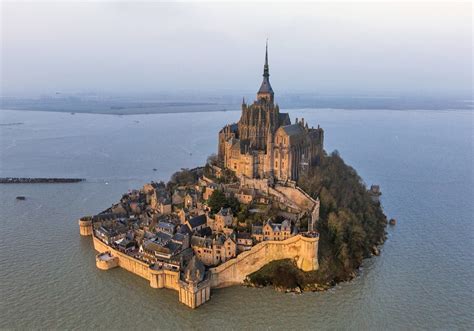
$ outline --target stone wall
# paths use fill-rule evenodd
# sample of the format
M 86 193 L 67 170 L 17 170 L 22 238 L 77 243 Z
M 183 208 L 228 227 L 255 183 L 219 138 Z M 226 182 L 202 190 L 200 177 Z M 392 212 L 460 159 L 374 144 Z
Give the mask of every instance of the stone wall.
M 315 202 L 311 197 L 298 187 L 295 188 L 277 184 L 274 189 L 284 195 L 287 199 L 295 204 L 303 210 L 312 210 L 314 206 Z
M 84 236 L 88 236 L 92 235 L 93 230 L 92 225 L 92 219 L 89 217 L 83 217 L 85 218 L 81 218 L 78 222 L 80 230 L 80 235 Z
M 258 270 L 265 265 L 275 260 L 288 259 L 296 260 L 297 267 L 304 271 L 318 270 L 318 247 L 319 237 L 309 238 L 298 235 L 283 241 L 267 241 L 257 244 L 250 250 L 242 253 L 235 258 L 224 263 L 214 268 L 210 269 L 211 273 L 211 287 L 215 288 L 224 287 L 241 284 L 248 275 Z
M 145 263 L 131 257 L 125 254 L 113 249 L 102 242 L 94 236 L 93 237 L 94 249 L 100 253 L 106 252 L 110 252 L 112 256 L 118 257 L 118 266 L 139 276 L 148 280 L 150 280 L 150 270 L 149 266 Z

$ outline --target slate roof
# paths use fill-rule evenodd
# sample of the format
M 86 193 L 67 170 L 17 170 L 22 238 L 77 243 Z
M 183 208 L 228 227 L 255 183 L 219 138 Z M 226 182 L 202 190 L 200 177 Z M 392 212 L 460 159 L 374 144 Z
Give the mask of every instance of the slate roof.
M 291 121 L 288 113 L 279 113 L 279 121 L 280 125 L 287 125 L 291 124 Z
M 191 231 L 187 225 L 186 224 L 182 224 L 179 229 L 178 232 L 182 234 L 190 234 L 191 232 Z
M 186 236 L 185 234 L 180 233 L 176 233 L 172 238 L 173 241 L 182 242 L 185 240 Z
M 293 125 L 288 125 L 280 127 L 285 131 L 285 133 L 289 136 L 298 135 L 303 134 L 304 130 L 301 125 L 297 124 L 291 124 Z
M 236 233 L 238 234 L 236 235 L 238 239 L 251 239 L 251 234 L 246 232 L 238 232 L 240 233 Z
M 158 224 L 158 228 L 163 229 L 168 232 L 173 233 L 174 231 L 174 224 L 168 223 L 169 222 L 160 221 Z
M 212 230 L 211 228 L 206 226 L 206 227 L 203 228 L 198 231 L 198 234 L 201 236 L 208 237 L 206 236 L 211 236 L 212 234 Z
M 201 261 L 194 255 L 186 267 L 184 271 L 184 277 L 185 281 L 190 282 L 199 282 L 203 280 L 205 275 L 205 268 Z
M 258 93 L 274 93 L 269 81 L 268 77 L 264 77 L 264 78 L 261 85 L 259 90 Z
M 158 243 L 162 244 L 166 244 L 171 238 L 171 235 L 163 232 L 157 232 L 155 237 L 154 240 L 155 241 Z
M 252 225 L 252 234 L 261 234 L 259 235 L 263 234 L 263 226 L 260 226 Z
M 193 229 L 202 225 L 206 224 L 207 220 L 206 215 L 204 214 L 202 215 L 201 215 L 194 217 L 189 220 L 189 223 Z

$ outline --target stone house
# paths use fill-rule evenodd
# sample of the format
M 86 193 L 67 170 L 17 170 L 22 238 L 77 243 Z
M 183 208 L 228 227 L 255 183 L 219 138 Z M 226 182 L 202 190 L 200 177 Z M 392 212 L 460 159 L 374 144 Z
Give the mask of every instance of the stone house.
M 191 240 L 191 246 L 195 254 L 204 264 L 208 266 L 212 266 L 217 265 L 237 256 L 237 246 L 235 242 L 231 237 L 227 237 L 223 235 L 218 235 L 214 238 L 206 237 L 193 236 Z
M 237 233 L 236 237 L 237 243 L 237 251 L 240 253 L 251 249 L 253 245 L 253 240 L 251 234 L 246 232 L 240 232 L 242 233 Z
M 184 208 L 191 209 L 197 207 L 198 199 L 198 197 L 196 193 L 193 193 L 189 192 L 185 194 L 184 199 Z
M 191 220 L 186 220 L 185 224 L 189 227 L 190 231 L 193 232 L 198 231 L 207 226 L 207 216 L 203 214 L 203 215 L 196 216 L 190 219 Z
M 213 183 L 210 183 L 205 186 L 203 194 L 203 198 L 204 200 L 208 200 L 210 196 L 211 196 L 214 191 L 218 189 L 218 187 L 217 185 Z
M 268 240 L 277 241 L 286 240 L 292 236 L 291 231 L 291 225 L 290 221 L 286 220 L 281 223 L 274 223 L 269 220 L 264 224 L 263 229 L 263 240 Z
M 176 233 L 171 239 L 171 241 L 181 245 L 183 250 L 189 248 L 190 246 L 190 235 L 186 233 Z
M 151 208 L 157 211 L 161 214 L 166 215 L 171 214 L 172 210 L 172 206 L 170 197 L 166 191 L 153 190 L 153 191 L 150 197 L 150 204 Z
M 233 223 L 233 217 L 232 210 L 229 208 L 224 208 L 222 207 L 219 211 L 219 212 L 214 215 L 215 218 L 213 230 L 217 232 L 221 232 L 223 231 L 225 227 L 230 227 Z
M 144 259 L 150 263 L 154 263 L 161 262 L 170 263 L 174 256 L 181 252 L 182 248 L 180 244 L 170 241 L 165 244 L 161 244 L 153 240 L 148 240 L 143 243 L 140 247 L 139 251 Z
M 175 231 L 175 225 L 171 223 L 163 221 L 159 221 L 156 227 L 159 232 L 168 233 L 166 234 L 173 235 Z
M 263 226 L 256 225 L 252 225 L 251 232 L 252 239 L 253 237 L 255 241 L 259 242 L 263 241 Z
M 97 228 L 94 232 L 97 237 L 107 244 L 111 244 L 126 237 L 127 233 L 129 229 L 125 224 L 119 221 L 114 221 L 110 222 L 105 222 Z

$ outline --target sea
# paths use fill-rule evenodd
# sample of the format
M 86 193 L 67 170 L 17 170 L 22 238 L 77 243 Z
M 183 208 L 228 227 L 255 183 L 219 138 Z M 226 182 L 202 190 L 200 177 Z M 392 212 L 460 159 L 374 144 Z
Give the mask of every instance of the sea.
M 324 292 L 297 294 L 280 293 L 270 288 L 257 289 L 238 286 L 212 291 L 210 301 L 194 311 L 179 303 L 177 293 L 171 290 L 151 288 L 146 280 L 120 269 L 101 271 L 95 267 L 95 254 L 90 237 L 80 237 L 77 221 L 82 216 L 95 214 L 109 207 L 129 190 L 136 189 L 153 180 L 167 180 L 176 170 L 203 165 L 209 155 L 217 151 L 217 133 L 225 124 L 239 121 L 239 111 L 119 115 L 13 110 L 0 110 L 0 177 L 85 177 L 85 182 L 69 184 L 0 184 L 0 329 L 180 329 L 359 330 L 474 330 L 474 184 L 473 171 L 474 112 L 470 110 L 449 110 L 327 109 L 305 108 L 288 110 L 292 119 L 303 118 L 311 125 L 320 125 L 325 131 L 325 149 L 329 152 L 337 150 L 347 163 L 356 169 L 366 185 L 377 184 L 381 186 L 383 208 L 388 217 L 397 219 L 397 224 L 387 228 L 388 238 L 379 256 L 365 260 L 356 278 Z M 27 197 L 24 201 L 16 200 L 19 195 Z

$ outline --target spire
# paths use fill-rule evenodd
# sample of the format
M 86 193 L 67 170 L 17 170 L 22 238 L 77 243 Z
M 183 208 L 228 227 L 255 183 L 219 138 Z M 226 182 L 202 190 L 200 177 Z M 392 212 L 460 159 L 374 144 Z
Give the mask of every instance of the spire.
M 270 73 L 269 75 L 268 54 L 268 39 L 266 42 L 265 56 L 265 60 L 263 76 L 263 80 L 259 90 L 257 93 L 257 100 L 265 100 L 273 104 L 273 97 L 274 93 L 270 84 L 269 79 Z
M 264 68 L 264 72 L 263 76 L 267 78 L 269 77 L 269 73 L 268 56 L 268 38 L 266 42 L 265 60 Z

